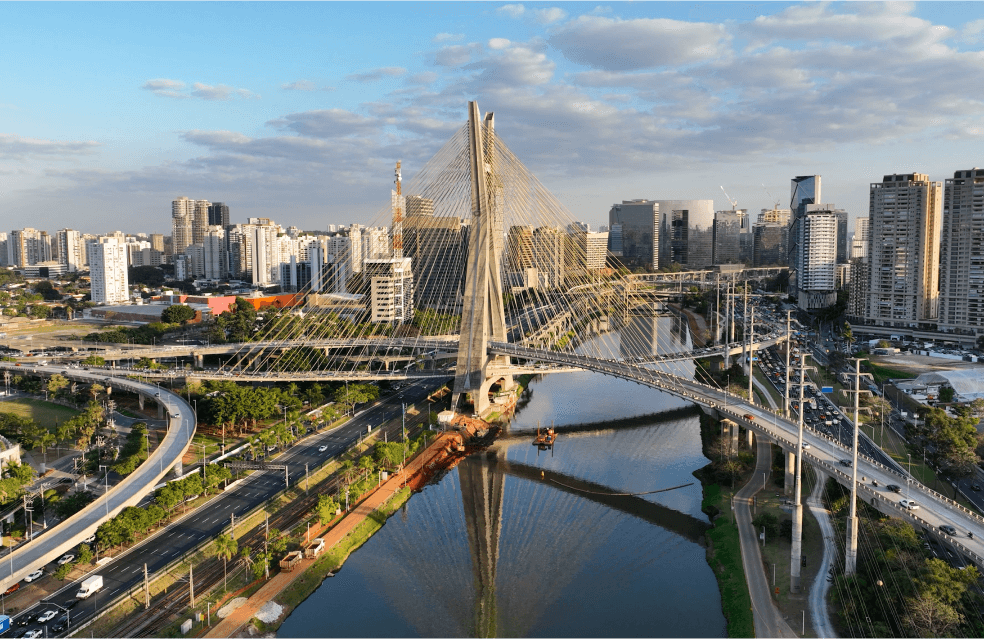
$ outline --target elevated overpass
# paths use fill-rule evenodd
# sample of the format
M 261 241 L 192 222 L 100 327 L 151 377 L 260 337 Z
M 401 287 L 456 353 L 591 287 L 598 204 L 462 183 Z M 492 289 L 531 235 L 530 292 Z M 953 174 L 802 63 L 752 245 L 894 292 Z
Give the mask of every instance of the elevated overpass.
M 31 572 L 55 560 L 95 533 L 98 526 L 127 507 L 138 504 L 183 456 L 189 446 L 196 427 L 195 417 L 191 406 L 179 396 L 155 385 L 129 379 L 111 378 L 111 386 L 139 393 L 158 401 L 164 407 L 168 421 L 167 433 L 149 459 L 117 485 L 76 514 L 58 524 L 56 528 L 15 549 L 0 567 L 0 593 Z M 0 369 L 15 371 L 29 370 L 50 375 L 56 373 L 87 383 L 107 381 L 105 373 L 50 366 L 15 367 L 14 363 L 0 362 Z

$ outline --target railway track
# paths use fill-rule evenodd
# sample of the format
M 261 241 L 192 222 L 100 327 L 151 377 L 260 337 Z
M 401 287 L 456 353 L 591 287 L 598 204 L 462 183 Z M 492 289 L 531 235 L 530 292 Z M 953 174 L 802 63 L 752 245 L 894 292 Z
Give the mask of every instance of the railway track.
M 190 588 L 186 576 L 168 588 L 167 592 L 152 598 L 149 608 L 138 610 L 107 633 L 108 637 L 152 637 L 161 636 L 160 631 L 175 621 L 176 616 L 187 609 L 190 604 Z M 345 485 L 344 479 L 336 473 L 310 487 L 309 491 L 269 516 L 269 527 L 278 529 L 283 533 L 291 532 L 309 518 L 321 494 L 335 495 L 341 492 Z M 203 596 L 223 582 L 223 561 L 217 557 L 206 559 L 194 568 L 194 588 L 197 596 Z M 265 527 L 257 527 L 238 538 L 239 548 L 250 547 L 254 554 L 262 550 L 265 539 Z M 409 437 L 415 435 L 423 430 L 422 424 L 414 424 L 406 429 Z M 229 571 L 235 575 L 245 567 L 235 558 L 228 562 L 237 566 Z M 133 597 L 139 601 L 143 600 L 142 587 L 132 588 Z M 387 428 L 387 433 L 395 435 L 401 432 L 401 426 Z

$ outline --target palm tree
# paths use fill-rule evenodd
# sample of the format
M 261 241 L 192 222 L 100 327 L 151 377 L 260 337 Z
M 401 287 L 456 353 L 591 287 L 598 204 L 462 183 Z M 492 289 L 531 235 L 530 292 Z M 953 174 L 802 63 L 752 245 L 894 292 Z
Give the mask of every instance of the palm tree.
M 225 534 L 220 534 L 216 539 L 216 548 L 218 555 L 222 557 L 224 562 L 224 590 L 227 586 L 227 562 L 237 554 L 238 550 L 238 542 L 233 538 Z
M 245 546 L 240 549 L 240 558 L 247 571 L 250 571 L 254 562 L 253 558 L 251 554 L 251 547 Z

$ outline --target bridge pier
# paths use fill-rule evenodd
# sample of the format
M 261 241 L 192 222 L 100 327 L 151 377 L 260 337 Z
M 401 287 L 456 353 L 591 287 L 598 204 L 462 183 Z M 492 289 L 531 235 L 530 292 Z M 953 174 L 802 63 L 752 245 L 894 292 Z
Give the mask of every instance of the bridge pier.
M 739 426 L 736 422 L 729 422 L 730 449 L 735 452 L 739 451 L 738 450 L 739 442 Z
M 751 449 L 753 446 L 753 432 L 751 429 L 747 429 L 749 430 L 746 430 L 746 443 L 748 448 Z
M 787 495 L 791 495 L 795 487 L 795 479 L 796 457 L 795 453 L 784 450 L 786 460 L 784 478 L 784 493 Z
M 191 354 L 193 358 L 193 364 L 195 368 L 204 368 L 204 354 L 192 352 Z
M 165 415 L 164 406 L 162 402 L 158 400 L 157 404 L 158 408 L 158 419 L 164 419 Z
M 145 406 L 145 397 L 142 393 L 138 393 L 138 405 L 140 410 L 143 410 Z

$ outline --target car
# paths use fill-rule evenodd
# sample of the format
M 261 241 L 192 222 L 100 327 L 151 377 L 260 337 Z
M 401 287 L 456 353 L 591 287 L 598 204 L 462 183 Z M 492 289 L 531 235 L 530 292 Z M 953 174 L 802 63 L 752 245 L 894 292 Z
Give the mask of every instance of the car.
M 803 442 L 802 445 L 802 449 L 806 450 L 811 448 L 811 445 L 807 442 Z
M 41 614 L 37 619 L 37 623 L 42 624 L 46 623 L 56 616 L 56 611 L 49 609 Z
M 43 636 L 43 629 L 36 628 L 29 631 L 24 635 L 25 639 L 37 639 Z
M 920 508 L 918 504 L 915 500 L 902 499 L 899 503 L 900 507 L 905 508 L 909 510 L 916 510 Z
M 77 605 L 81 600 L 77 598 L 74 598 L 69 600 L 62 606 L 68 609 L 71 609 Z
M 67 630 L 67 623 L 63 622 L 56 622 L 51 628 L 50 630 L 53 635 L 59 634 Z
M 29 583 L 37 579 L 41 578 L 44 574 L 43 570 L 38 569 L 34 571 L 27 575 L 24 579 L 25 582 Z
M 15 592 L 19 589 L 20 585 L 19 581 L 18 583 L 15 583 L 11 586 L 3 593 L 5 596 L 11 594 Z
M 949 525 L 941 525 L 940 530 L 947 534 L 951 536 L 956 536 L 956 530 L 953 526 Z
M 322 453 L 327 451 L 327 445 L 323 445 L 318 448 L 318 452 L 322 452 Z
M 744 413 L 743 418 L 749 421 L 754 421 L 754 416 L 750 414 L 745 414 Z
M 851 467 L 853 464 L 852 460 L 848 459 L 842 459 L 838 461 L 842 466 L 849 467 Z
M 75 554 L 71 553 L 67 553 L 57 560 L 57 564 L 60 566 L 69 563 L 75 559 Z
M 73 479 L 66 477 L 62 478 L 57 482 L 60 484 L 69 484 L 73 483 Z
M 979 484 L 975 483 L 973 485 L 972 483 L 971 489 L 974 491 L 979 491 L 981 490 L 981 486 Z
M 20 626 L 28 626 L 36 620 L 36 615 L 32 613 L 23 615 L 17 619 L 16 623 Z
M 888 484 L 886 487 L 888 490 L 893 492 L 898 493 L 901 491 L 901 487 L 897 485 L 893 484 Z

